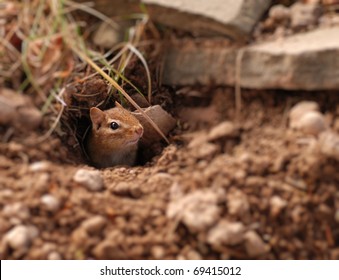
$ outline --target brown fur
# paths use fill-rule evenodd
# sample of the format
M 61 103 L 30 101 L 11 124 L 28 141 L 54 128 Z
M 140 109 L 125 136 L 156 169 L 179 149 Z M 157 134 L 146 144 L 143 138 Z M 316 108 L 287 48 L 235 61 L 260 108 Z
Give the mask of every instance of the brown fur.
M 87 144 L 87 150 L 92 162 L 95 166 L 100 168 L 118 165 L 133 165 L 135 162 L 138 144 L 138 141 L 142 135 L 143 129 L 139 122 L 130 112 L 123 108 L 120 104 L 116 104 L 116 107 L 102 112 L 100 109 L 94 107 L 90 109 L 90 115 L 92 123 L 92 129 L 88 137 Z M 114 131 L 111 127 L 111 123 L 114 121 L 119 124 L 119 128 Z

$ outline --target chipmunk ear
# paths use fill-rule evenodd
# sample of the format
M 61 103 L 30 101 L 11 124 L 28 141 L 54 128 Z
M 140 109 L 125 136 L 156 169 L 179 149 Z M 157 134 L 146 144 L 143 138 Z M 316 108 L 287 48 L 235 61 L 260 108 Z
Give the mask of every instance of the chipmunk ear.
M 122 105 L 116 101 L 115 102 L 115 106 L 118 108 L 124 109 Z
M 93 107 L 91 108 L 90 109 L 90 116 L 92 123 L 93 127 L 98 130 L 101 126 L 102 123 L 105 119 L 105 113 L 101 110 L 99 108 Z

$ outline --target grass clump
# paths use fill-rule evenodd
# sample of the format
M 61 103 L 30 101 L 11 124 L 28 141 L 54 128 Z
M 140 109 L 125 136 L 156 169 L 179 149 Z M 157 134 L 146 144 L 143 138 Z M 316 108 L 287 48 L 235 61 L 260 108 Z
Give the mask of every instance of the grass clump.
M 0 87 L 11 87 L 16 90 L 23 91 L 31 96 L 35 103 L 49 119 L 49 126 L 40 140 L 46 140 L 53 131 L 75 135 L 74 128 L 69 123 L 69 118 L 63 118 L 65 109 L 68 105 L 65 96 L 67 85 L 85 81 L 95 76 L 101 76 L 110 86 L 110 98 L 115 92 L 120 95 L 121 100 L 126 100 L 141 111 L 139 107 L 124 89 L 125 84 L 137 92 L 151 103 L 152 83 L 150 70 L 139 46 L 145 45 L 145 30 L 149 22 L 147 14 L 139 14 L 131 15 L 131 18 L 137 19 L 135 25 L 130 28 L 125 41 L 121 42 L 105 53 L 93 45 L 89 39 L 93 30 L 87 22 L 94 23 L 103 21 L 113 28 L 117 28 L 116 22 L 92 8 L 90 5 L 66 0 L 26 0 L 22 1 L 0 2 L 0 30 L 2 39 L 0 45 Z M 147 90 L 146 94 L 127 77 L 126 72 L 131 64 L 135 63 L 137 59 L 144 69 Z M 165 140 L 167 140 L 158 127 L 145 115 L 148 120 Z M 83 108 L 72 106 L 71 110 L 76 110 L 80 116 Z M 63 129 L 67 128 L 73 131 L 60 131 L 60 121 L 64 121 Z M 102 104 L 91 104 L 98 107 Z

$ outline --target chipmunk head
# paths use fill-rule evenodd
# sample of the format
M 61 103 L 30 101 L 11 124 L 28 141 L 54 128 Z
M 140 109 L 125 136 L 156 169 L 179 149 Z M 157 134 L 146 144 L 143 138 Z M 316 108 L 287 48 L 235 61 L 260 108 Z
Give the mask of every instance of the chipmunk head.
M 122 107 L 119 103 L 116 102 L 116 107 L 105 111 L 103 111 L 93 106 L 90 110 L 90 116 L 92 123 L 92 132 L 96 137 L 100 137 L 103 144 L 107 146 L 107 148 L 117 149 L 126 147 L 136 145 L 143 134 L 143 128 L 139 121 L 128 111 Z

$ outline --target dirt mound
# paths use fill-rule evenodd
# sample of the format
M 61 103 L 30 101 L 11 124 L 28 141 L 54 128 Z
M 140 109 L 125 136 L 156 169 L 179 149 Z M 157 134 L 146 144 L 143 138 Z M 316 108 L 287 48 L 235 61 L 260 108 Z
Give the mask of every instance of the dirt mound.
M 337 259 L 339 255 L 338 247 L 339 235 L 337 230 L 338 216 L 338 161 L 322 154 L 316 147 L 318 137 L 308 136 L 288 128 L 288 110 L 299 100 L 312 99 L 317 101 L 331 129 L 338 132 L 338 98 L 332 93 L 295 94 L 278 92 L 243 92 L 243 105 L 241 121 L 234 122 L 234 97 L 230 89 L 210 88 L 211 97 L 195 97 L 194 103 L 186 97 L 178 99 L 177 115 L 185 115 L 185 125 L 190 125 L 191 129 L 177 128 L 172 138 L 172 143 L 158 156 L 144 166 L 110 168 L 86 175 L 98 188 L 77 180 L 74 174 L 81 168 L 90 173 L 91 168 L 80 164 L 78 159 L 71 158 L 72 152 L 55 135 L 37 146 L 31 146 L 24 141 L 26 136 L 30 138 L 39 137 L 31 132 L 1 144 L 0 206 L 1 258 L 15 259 L 230 259 L 258 258 L 266 259 Z M 206 115 L 206 111 L 213 112 L 213 119 Z

